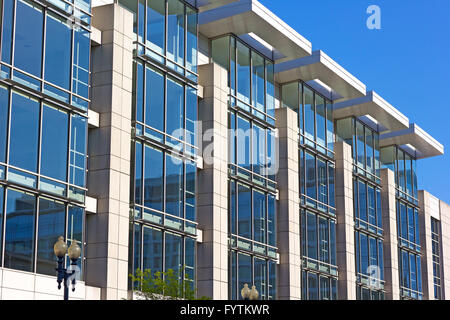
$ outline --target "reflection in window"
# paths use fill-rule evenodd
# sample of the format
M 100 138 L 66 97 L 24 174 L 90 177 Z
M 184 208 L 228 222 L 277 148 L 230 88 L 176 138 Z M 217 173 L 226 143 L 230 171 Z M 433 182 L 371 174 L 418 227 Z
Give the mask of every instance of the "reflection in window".
M 7 130 L 9 102 L 9 92 L 6 87 L 0 86 L 0 162 L 6 162 L 6 155 L 7 135 Z M 0 177 L 2 177 L 1 170 L 0 171 Z
M 146 30 L 147 34 L 147 39 L 146 44 L 151 48 L 162 55 L 164 51 L 165 27 L 165 0 L 147 0 L 147 26 Z M 143 14 L 141 18 L 144 18 Z
M 35 211 L 36 213 L 36 199 L 33 195 L 19 191 L 9 189 L 7 193 L 5 237 L 4 260 L 4 267 L 19 270 L 32 272 L 34 261 L 33 257 L 34 247 Z
M 37 171 L 37 161 L 39 125 L 39 102 L 31 97 L 15 92 L 13 92 L 12 98 L 10 144 L 10 148 L 9 163 L 14 166 L 30 171 L 35 172 Z
M 166 156 L 166 185 L 165 183 L 166 191 L 166 212 L 179 217 L 183 217 L 183 190 L 184 186 L 183 179 L 183 163 L 181 159 L 167 155 Z
M 143 263 L 143 270 L 151 269 L 152 274 L 159 271 L 163 271 L 163 265 L 162 254 L 163 242 L 162 231 L 151 227 L 144 226 L 143 231 L 143 255 L 142 259 Z
M 39 201 L 38 235 L 37 246 L 37 272 L 42 274 L 55 275 L 55 268 L 57 259 L 53 251 L 53 244 L 57 241 L 59 236 L 64 236 L 65 230 L 65 206 L 63 203 L 44 198 L 40 198 Z
M 168 24 L 167 31 L 168 35 L 167 40 L 167 56 L 168 58 L 182 66 L 184 66 L 184 43 L 185 39 L 184 35 L 185 15 L 185 5 L 181 1 L 177 0 L 168 0 Z M 178 66 L 173 68 L 176 70 L 181 71 Z
M 47 105 L 44 105 L 43 110 L 42 132 L 41 155 L 41 174 L 56 179 L 63 181 L 66 181 L 67 172 L 68 128 L 68 114 L 63 111 Z
M 163 211 L 163 196 L 164 188 L 163 165 L 163 153 L 157 149 L 147 146 L 145 147 L 144 182 L 144 205 L 149 208 L 161 211 Z

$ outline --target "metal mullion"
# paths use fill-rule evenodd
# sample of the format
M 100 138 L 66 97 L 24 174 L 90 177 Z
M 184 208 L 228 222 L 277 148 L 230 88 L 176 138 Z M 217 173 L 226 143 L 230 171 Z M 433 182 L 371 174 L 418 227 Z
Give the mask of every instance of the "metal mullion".
M 33 267 L 32 272 L 36 272 L 37 270 L 37 252 L 38 252 L 37 248 L 38 244 L 38 227 L 39 223 L 40 203 L 40 197 L 36 195 L 34 200 L 35 206 L 35 212 L 34 223 L 35 221 L 34 230 L 34 236 L 33 255 L 33 259 L 32 264 L 33 262 Z

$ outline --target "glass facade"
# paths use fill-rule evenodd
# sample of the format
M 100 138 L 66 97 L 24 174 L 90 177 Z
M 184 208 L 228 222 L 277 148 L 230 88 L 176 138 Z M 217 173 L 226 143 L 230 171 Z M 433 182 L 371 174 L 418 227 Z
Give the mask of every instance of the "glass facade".
M 44 7 L 39 3 L 29 0 L 3 0 L 3 7 L 1 62 L 0 78 L 9 80 L 16 85 L 42 93 L 47 99 L 56 101 L 77 110 L 87 111 L 89 102 L 90 26 L 90 1 L 68 1 L 56 0 L 48 1 L 48 7 Z
M 353 203 L 355 227 L 355 244 L 356 282 L 357 300 L 385 300 L 385 294 L 383 243 L 383 235 L 380 170 L 381 166 L 380 159 L 379 133 L 358 119 L 352 117 L 336 120 L 336 141 L 348 143 L 352 148 L 353 168 Z
M 184 275 L 179 274 L 180 282 L 182 277 L 189 279 L 194 289 L 196 278 L 196 246 L 197 224 L 196 219 L 197 163 L 198 148 L 196 141 L 198 111 L 197 90 L 197 10 L 184 2 L 176 0 L 125 0 L 118 3 L 134 13 L 134 30 L 137 42 L 133 64 L 132 143 L 132 175 L 131 200 L 130 257 L 129 264 L 130 274 L 138 270 L 167 271 L 171 269 L 177 273 L 184 269 Z
M 82 255 L 78 262 L 82 273 L 84 268 L 86 173 L 87 165 L 87 147 L 90 63 L 90 1 L 47 1 L 45 6 L 38 2 L 26 0 L 2 0 L 0 4 L 2 12 L 1 28 L 0 99 L 0 219 L 2 244 L 0 257 L 1 267 L 48 275 L 56 275 L 56 258 L 53 251 L 53 246 L 59 236 L 64 236 L 69 246 L 75 241 L 82 248 Z M 79 273 L 77 279 L 83 279 L 83 274 Z
M 336 225 L 334 139 L 333 107 L 332 102 L 325 98 L 301 81 L 282 85 L 281 90 L 282 105 L 297 112 L 299 131 L 299 173 L 300 201 L 301 243 L 302 269 L 301 273 L 302 299 L 307 300 L 336 300 L 338 296 L 337 289 L 338 268 L 336 258 Z
M 260 299 L 276 299 L 276 263 L 277 255 L 276 232 L 276 187 L 275 176 L 277 167 L 276 156 L 275 109 L 274 111 L 275 91 L 273 62 L 231 35 L 211 40 L 212 61 L 228 70 L 229 102 L 228 114 L 229 142 L 229 235 L 230 239 L 229 272 L 229 295 L 231 299 L 242 299 L 240 292 L 246 282 L 249 286 L 255 285 L 260 293 Z
M 434 299 L 439 300 L 443 299 L 442 288 L 443 278 L 442 280 L 441 259 L 441 225 L 440 221 L 435 219 L 431 217 L 431 225 L 432 247 L 433 273 L 433 282 L 434 286 L 433 289 L 434 295 Z

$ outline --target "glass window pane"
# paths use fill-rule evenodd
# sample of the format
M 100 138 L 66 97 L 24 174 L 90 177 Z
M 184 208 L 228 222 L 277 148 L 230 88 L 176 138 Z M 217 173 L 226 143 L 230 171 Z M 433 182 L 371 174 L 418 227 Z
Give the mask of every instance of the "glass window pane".
M 317 129 L 317 143 L 322 146 L 326 147 L 326 128 L 325 121 L 326 123 L 325 104 L 325 100 L 321 97 L 317 95 L 316 96 L 316 109 L 317 115 L 316 113 Z
M 89 84 L 90 54 L 90 32 L 82 28 L 78 27 L 79 28 L 74 28 L 74 37 L 73 60 L 73 86 L 72 91 L 77 94 L 85 98 L 89 98 Z
M 238 184 L 238 235 L 246 238 L 251 239 L 251 192 L 250 188 L 242 184 Z
M 320 277 L 320 300 L 330 300 L 330 279 L 325 277 Z
M 274 246 L 276 246 L 276 205 L 275 196 L 269 194 L 268 197 L 268 244 Z
M 331 103 L 327 101 L 326 107 L 327 117 L 327 148 L 331 150 L 334 150 L 334 131 L 333 112 L 333 106 Z
M 10 149 L 9 162 L 11 165 L 35 172 L 37 171 L 37 156 L 38 152 L 37 148 L 38 144 L 39 126 L 39 103 L 38 101 L 20 93 L 13 92 L 12 101 L 10 139 Z
M 237 97 L 244 102 L 250 103 L 250 49 L 238 41 L 237 44 L 237 88 Z M 244 108 L 248 110 L 247 106 Z
M 145 270 L 150 269 L 152 274 L 159 271 L 162 271 L 163 266 L 162 262 L 163 256 L 162 247 L 162 231 L 152 228 L 144 226 L 143 230 L 144 234 L 143 245 L 143 269 Z
M 412 161 L 410 156 L 405 153 L 405 166 L 406 184 L 406 190 L 408 194 L 412 195 Z
M 239 299 L 242 299 L 241 295 L 241 291 L 245 284 L 248 284 L 249 288 L 251 288 L 253 282 L 252 279 L 252 259 L 250 256 L 242 254 L 238 254 L 238 293 Z
M 13 30 L 13 20 L 14 0 L 3 0 L 3 15 L 2 38 L 2 53 L 1 57 L 3 61 L 9 64 L 11 63 L 12 36 Z
M 181 159 L 166 154 L 166 205 L 165 212 L 179 217 L 183 217 L 183 188 L 184 184 L 183 167 L 183 163 Z
M 254 240 L 262 243 L 266 243 L 266 199 L 265 194 L 254 190 L 253 195 L 253 210 L 254 220 L 253 224 L 254 230 Z
M 318 249 L 317 245 L 318 241 L 317 237 L 318 233 L 317 230 L 317 226 L 316 215 L 308 211 L 307 216 L 307 228 L 308 248 L 308 252 L 307 256 L 310 258 L 317 260 L 318 256 Z
M 163 164 L 163 154 L 160 150 L 147 146 L 145 147 L 144 180 L 144 204 L 145 206 L 156 210 L 163 211 L 163 197 L 164 187 Z
M 317 199 L 316 180 L 316 164 L 315 157 L 312 155 L 306 152 L 306 182 L 307 196 L 313 199 Z
M 252 137 L 252 158 L 253 172 L 254 172 L 260 175 L 264 175 L 264 167 L 266 163 L 266 147 L 265 149 L 266 143 L 265 130 L 259 126 L 253 124 Z
M 242 118 L 238 116 L 237 123 L 238 127 L 237 132 L 237 164 L 242 167 L 248 170 L 251 170 L 250 159 L 250 125 L 249 121 Z
M 365 129 L 366 149 L 366 168 L 369 172 L 374 174 L 375 173 L 374 166 L 374 147 L 373 142 L 372 131 L 367 128 Z
M 195 207 L 196 209 L 196 180 L 197 168 L 196 163 L 190 162 L 186 162 L 186 181 L 185 196 L 186 200 L 185 207 L 185 218 L 192 221 L 196 221 Z
M 266 300 L 267 298 L 267 265 L 266 261 L 261 259 L 255 258 L 254 261 L 254 284 L 259 294 L 259 299 L 262 300 Z
M 191 290 L 194 290 L 195 277 L 196 259 L 196 254 L 195 250 L 196 244 L 196 240 L 191 238 L 185 238 L 185 279 L 188 279 L 191 286 Z
M 166 129 L 166 133 L 178 139 L 182 140 L 184 135 L 183 133 L 184 125 L 184 88 L 182 84 L 169 78 L 167 80 L 167 106 Z M 177 140 L 168 139 L 170 144 L 176 146 L 181 149 Z
M 3 239 L 2 234 L 3 236 L 3 219 L 4 211 L 3 213 L 4 203 L 4 189 L 0 184 L 0 236 L 1 236 L 0 238 Z M 0 250 L 0 261 L 2 258 L 2 250 Z
M 358 164 L 361 168 L 365 168 L 365 146 L 364 137 L 365 139 L 364 132 L 364 128 L 362 124 L 360 122 L 356 121 L 356 128 L 357 148 L 357 160 Z
M 236 183 L 233 181 L 229 181 L 230 195 L 229 201 L 230 201 L 229 207 L 230 217 L 230 224 L 229 229 L 231 234 L 236 234 L 236 225 L 237 221 L 236 212 L 237 209 L 236 204 Z
M 319 257 L 320 261 L 324 262 L 329 263 L 329 227 L 327 219 L 320 217 L 319 218 Z
M 401 203 L 399 206 L 400 210 L 401 220 L 401 237 L 404 239 L 408 239 L 408 227 L 407 214 L 407 210 L 405 205 Z
M 41 174 L 56 179 L 63 181 L 66 181 L 67 173 L 68 127 L 68 114 L 65 112 L 44 104 L 43 113 L 41 145 Z
M 42 9 L 40 6 L 27 1 L 17 0 L 15 36 L 14 59 L 15 66 L 35 76 L 41 77 L 42 52 L 43 22 L 43 16 Z
M 198 119 L 198 110 L 197 105 L 198 101 L 197 96 L 197 91 L 193 88 L 187 85 L 186 94 L 186 134 L 185 141 L 189 144 L 195 146 L 197 145 L 196 136 L 196 132 L 197 128 L 196 124 Z M 195 150 L 189 149 L 191 154 L 196 155 Z
M 364 221 L 367 221 L 367 212 L 366 201 L 366 185 L 362 182 L 360 180 L 359 185 L 358 191 L 359 205 L 359 218 Z
M 9 101 L 9 91 L 6 87 L 0 86 L 0 162 L 6 162 L 6 155 L 7 133 L 7 123 L 8 119 Z M 1 173 L 0 176 L 1 178 Z
M 375 190 L 372 186 L 368 186 L 368 222 L 373 225 L 376 226 L 376 197 Z
M 83 242 L 84 244 L 83 236 L 84 222 L 85 212 L 83 208 L 75 206 L 70 205 L 68 206 L 67 235 L 67 243 L 69 247 L 74 241 L 80 246 L 81 250 L 81 255 L 77 262 L 78 266 L 80 269 L 81 273 L 77 275 L 77 280 L 83 279 L 81 275 L 83 271 L 82 268 L 84 264 L 83 262 L 84 252 L 84 247 Z
M 147 125 L 160 131 L 164 131 L 164 76 L 160 73 L 153 69 L 146 67 L 146 101 L 145 118 L 145 122 Z
M 136 85 L 133 89 L 133 92 L 134 90 L 136 96 L 135 99 L 135 105 L 134 107 L 136 111 L 135 119 L 140 122 L 143 122 L 143 118 L 144 92 L 144 67 L 142 63 L 137 63 L 135 64 L 136 68 L 136 72 L 133 76 L 136 80 L 134 84 Z
M 196 11 L 187 6 L 186 5 L 187 21 L 187 48 L 186 65 L 189 70 L 193 72 L 197 72 L 197 22 L 198 20 Z
M 266 72 L 267 76 L 266 89 L 267 94 L 266 97 L 266 111 L 269 116 L 275 117 L 275 90 L 274 69 L 274 64 L 270 62 L 266 61 Z M 272 120 L 268 120 L 268 122 L 274 124 Z
M 147 0 L 147 39 L 146 44 L 151 48 L 157 52 L 162 54 L 164 51 L 165 27 L 165 0 Z M 173 36 L 172 32 L 168 34 Z
M 63 203 L 44 198 L 39 198 L 38 238 L 37 251 L 37 273 L 40 273 L 48 275 L 55 275 L 56 273 L 55 269 L 57 265 L 57 259 L 53 251 L 53 246 L 58 239 L 59 235 L 64 237 L 65 229 L 65 206 Z
M 7 193 L 6 222 L 4 257 L 4 267 L 14 269 L 31 272 L 33 271 L 34 238 L 36 203 L 35 196 L 15 190 L 9 189 Z
M 318 300 L 319 298 L 319 290 L 318 275 L 312 273 L 308 273 L 308 300 Z
M 369 253 L 368 242 L 368 238 L 365 234 L 361 233 L 360 234 L 360 240 L 361 260 L 361 270 L 360 272 L 365 275 L 369 275 L 368 271 L 369 263 Z
M 231 269 L 230 274 L 231 272 L 229 287 L 231 292 L 230 296 L 232 301 L 233 300 L 237 300 L 237 257 L 237 253 L 233 251 L 229 251 L 229 261 L 231 261 Z
M 165 273 L 170 269 L 174 271 L 174 274 L 179 276 L 183 262 L 182 249 L 182 237 L 171 233 L 166 233 L 165 236 Z
M 336 222 L 332 220 L 330 220 L 330 264 L 335 265 L 337 265 L 336 260 Z
M 408 240 L 413 243 L 415 242 L 415 230 L 414 215 L 414 211 L 412 207 L 407 207 L 408 219 Z
M 183 66 L 184 66 L 184 41 L 185 31 L 184 33 L 185 5 L 181 1 L 175 0 L 168 0 L 168 23 L 167 30 L 168 28 L 167 49 L 167 57 L 173 61 Z
M 276 262 L 272 261 L 270 261 L 268 262 L 269 266 L 269 300 L 275 300 L 276 298 Z
M 310 88 L 304 87 L 304 104 L 305 122 L 304 127 L 305 125 L 305 136 L 309 139 L 313 141 L 314 141 L 315 137 L 315 122 L 314 117 L 315 119 L 314 112 L 315 114 L 314 107 L 314 92 L 309 89 Z
M 45 79 L 50 82 L 55 84 L 67 90 L 69 89 L 70 83 L 71 56 L 72 34 L 70 26 L 66 24 L 65 20 L 55 14 L 47 13 L 46 24 L 46 35 L 45 58 Z
M 252 105 L 257 109 L 265 113 L 265 69 L 264 58 L 255 52 L 252 52 L 251 57 L 252 55 Z M 260 115 L 259 113 L 255 113 L 253 114 Z
M 333 164 L 329 163 L 328 165 L 328 169 L 329 193 L 329 206 L 330 206 L 334 208 L 335 206 L 335 169 Z
M 327 177 L 327 166 L 326 162 L 318 158 L 317 162 L 318 170 L 318 201 L 319 201 L 325 204 L 328 204 L 328 198 Z
M 71 136 L 70 159 L 70 175 L 69 182 L 76 185 L 80 187 L 85 187 L 86 160 L 87 146 L 86 148 L 87 140 L 86 142 L 88 128 L 87 119 L 81 116 L 75 114 L 71 116 Z
M 142 204 L 142 172 L 143 152 L 143 148 L 141 143 L 137 142 L 136 141 L 135 148 L 135 164 L 134 168 L 135 172 L 135 184 L 134 188 L 135 188 L 134 192 L 135 194 L 134 199 L 136 204 Z

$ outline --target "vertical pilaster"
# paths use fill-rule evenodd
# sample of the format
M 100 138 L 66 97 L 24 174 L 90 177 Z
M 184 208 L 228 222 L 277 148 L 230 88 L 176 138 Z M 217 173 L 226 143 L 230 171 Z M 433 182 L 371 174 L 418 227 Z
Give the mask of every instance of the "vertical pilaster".
M 336 170 L 336 203 L 337 225 L 336 232 L 337 262 L 339 270 L 338 289 L 338 296 L 340 300 L 356 300 L 356 282 L 354 228 L 353 195 L 353 163 L 351 146 L 344 142 L 339 142 L 335 144 Z
M 381 192 L 382 212 L 382 220 L 384 240 L 383 244 L 384 262 L 385 286 L 387 300 L 400 300 L 400 292 L 398 250 L 397 220 L 396 213 L 396 203 L 395 176 L 393 171 L 389 169 L 382 169 L 380 173 L 382 188 Z
M 199 75 L 200 83 L 204 88 L 204 97 L 199 104 L 199 118 L 203 129 L 202 153 L 204 161 L 204 168 L 198 172 L 198 217 L 199 227 L 203 232 L 203 241 L 198 247 L 198 258 L 197 283 L 199 296 L 207 296 L 213 299 L 228 299 L 228 97 L 229 89 L 227 83 L 227 71 L 215 63 L 199 66 Z
M 442 269 L 441 282 L 443 289 L 443 299 L 450 300 L 450 206 L 442 201 L 440 201 L 441 232 L 441 242 L 442 240 L 441 249 L 442 254 L 441 261 Z
M 92 48 L 92 109 L 100 114 L 100 127 L 89 131 L 89 157 L 88 194 L 98 199 L 98 213 L 87 217 L 86 284 L 102 288 L 101 299 L 116 299 L 127 298 L 128 272 L 128 248 L 130 181 L 131 118 L 132 98 L 132 60 L 133 14 L 116 4 L 112 4 L 93 8 L 93 26 L 102 31 L 102 44 Z
M 297 300 L 301 299 L 301 275 L 300 234 L 299 168 L 298 127 L 297 113 L 289 108 L 280 108 L 276 110 L 276 126 L 278 130 L 279 142 L 279 170 L 277 176 L 277 182 L 279 189 L 279 196 L 277 216 L 277 229 L 278 249 L 280 256 L 280 262 L 278 276 L 278 299 L 285 300 Z

